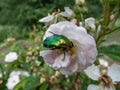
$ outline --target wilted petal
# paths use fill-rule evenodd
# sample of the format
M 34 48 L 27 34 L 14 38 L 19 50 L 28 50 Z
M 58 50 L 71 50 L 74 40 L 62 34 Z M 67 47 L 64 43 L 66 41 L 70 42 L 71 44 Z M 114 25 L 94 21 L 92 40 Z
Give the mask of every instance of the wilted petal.
M 49 22 L 53 20 L 54 18 L 54 16 L 48 16 L 46 17 L 45 17 L 39 20 L 39 22 L 45 22 L 43 23 L 48 22 Z
M 67 12 L 71 17 L 73 13 L 73 12 L 69 7 L 65 7 L 64 10 L 65 8 L 65 12 Z
M 70 15 L 66 12 L 61 12 L 60 15 L 62 15 L 64 17 L 68 17 Z
M 99 85 L 96 85 L 90 84 L 87 89 L 88 90 L 101 90 Z
M 65 9 L 65 12 L 62 12 L 59 14 L 65 17 L 71 17 L 73 15 L 73 11 L 68 7 L 63 8 Z
M 89 67 L 85 70 L 84 70 L 88 77 L 94 80 L 98 80 L 98 79 L 100 76 L 99 68 L 93 64 L 93 65 Z
M 109 68 L 108 66 L 108 74 L 111 78 L 113 82 L 120 82 L 120 65 L 116 64 L 112 64 Z
M 95 23 L 95 19 L 91 17 L 92 18 L 89 18 L 85 19 L 85 25 L 86 27 L 90 27 L 94 32 L 96 28 Z

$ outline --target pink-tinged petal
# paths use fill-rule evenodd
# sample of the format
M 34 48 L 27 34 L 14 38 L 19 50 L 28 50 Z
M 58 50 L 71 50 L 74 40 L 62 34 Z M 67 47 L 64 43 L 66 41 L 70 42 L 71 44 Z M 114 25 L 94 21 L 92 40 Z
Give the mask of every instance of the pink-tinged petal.
M 61 68 L 60 71 L 61 73 L 67 75 L 77 72 L 78 66 L 78 62 L 76 56 L 73 58 L 71 58 L 71 61 L 69 65 L 67 65 L 69 66 L 65 68 Z
M 92 48 L 94 49 L 89 49 L 89 50 L 85 52 L 86 61 L 86 65 L 88 65 L 88 66 L 94 63 L 95 60 L 98 52 L 97 52 L 96 48 Z
M 64 53 L 60 55 L 55 59 L 53 66 L 52 64 L 52 67 L 57 69 L 67 67 L 69 65 L 70 61 L 69 58 L 70 60 L 70 56 L 66 53 L 65 55 Z
M 88 66 L 92 64 L 95 60 L 98 53 L 96 47 L 96 45 L 94 40 L 91 36 L 87 36 L 83 38 L 84 39 L 80 41 L 76 43 L 78 43 L 77 46 L 78 44 L 77 49 L 78 47 L 77 52 L 77 53 L 79 56 L 79 61 L 81 61 L 84 65 Z M 81 57 L 81 58 L 80 59 L 80 57 Z M 84 60 L 81 60 L 82 59 Z
M 86 60 L 85 53 L 80 51 L 79 50 L 78 48 L 76 53 L 78 57 L 79 63 L 83 66 L 87 65 L 86 64 Z
M 108 74 L 111 78 L 113 82 L 120 82 L 120 65 L 116 64 L 112 64 L 109 68 L 108 66 Z
M 59 53 L 55 50 L 43 50 L 45 51 L 40 51 L 40 56 L 42 56 L 44 58 L 45 62 L 51 65 L 54 64 L 55 59 L 59 56 Z
M 72 40 L 76 40 L 79 41 L 84 37 L 87 35 L 85 28 L 81 27 L 79 27 L 73 26 L 75 27 L 71 26 L 64 26 L 62 34 L 63 35 L 65 36 L 72 41 Z
M 71 40 L 71 39 L 75 39 L 80 40 L 78 39 L 82 38 L 83 35 L 81 34 L 87 35 L 85 28 L 81 27 L 78 27 L 71 22 L 70 22 L 64 21 L 66 22 L 61 22 L 56 24 L 52 24 L 48 29 L 46 32 L 44 37 L 43 40 L 47 37 L 52 36 L 50 35 L 54 35 L 53 34 L 49 32 L 53 32 L 54 34 L 63 35 L 67 37 L 67 38 Z M 74 36 L 76 37 L 73 37 Z

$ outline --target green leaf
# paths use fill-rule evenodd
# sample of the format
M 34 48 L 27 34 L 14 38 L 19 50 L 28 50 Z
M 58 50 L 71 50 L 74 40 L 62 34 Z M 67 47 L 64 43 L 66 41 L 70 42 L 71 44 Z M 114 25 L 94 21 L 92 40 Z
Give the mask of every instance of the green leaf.
M 34 76 L 29 76 L 31 77 L 27 77 L 19 82 L 14 88 L 13 90 L 35 90 L 36 87 L 40 85 L 40 79 L 39 78 Z
M 46 83 L 41 84 L 39 90 L 48 90 L 48 83 L 44 82 Z
M 108 46 L 103 46 L 98 48 L 99 55 L 100 54 L 104 54 L 108 56 L 112 59 L 116 61 L 120 62 L 120 45 L 110 45 Z

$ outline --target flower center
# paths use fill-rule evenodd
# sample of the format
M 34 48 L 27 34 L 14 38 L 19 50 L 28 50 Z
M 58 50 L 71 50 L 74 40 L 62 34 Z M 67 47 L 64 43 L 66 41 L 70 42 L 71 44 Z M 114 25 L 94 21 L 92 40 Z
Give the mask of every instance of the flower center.
M 76 50 L 76 47 L 78 46 L 75 45 L 71 48 L 70 49 L 68 52 L 70 56 L 71 54 L 71 56 L 75 54 Z
M 72 48 L 66 49 L 60 48 L 62 49 L 56 49 L 56 54 L 58 55 L 63 54 L 63 58 L 62 61 L 64 61 L 67 53 L 70 57 L 71 56 L 75 55 L 76 51 L 76 47 L 78 46 L 74 45 Z

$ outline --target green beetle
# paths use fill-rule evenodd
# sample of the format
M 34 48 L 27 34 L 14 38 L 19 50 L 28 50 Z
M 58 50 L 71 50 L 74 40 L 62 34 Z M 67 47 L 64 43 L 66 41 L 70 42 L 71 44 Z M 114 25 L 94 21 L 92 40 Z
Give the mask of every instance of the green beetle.
M 62 35 L 59 35 L 55 34 L 53 35 L 48 37 L 44 40 L 43 45 L 48 48 L 55 49 L 63 49 L 64 51 L 68 50 L 73 47 L 73 43 L 66 37 Z
M 55 34 L 51 32 L 49 32 L 53 34 L 53 35 L 46 38 L 43 43 L 44 46 L 53 50 L 56 49 L 62 49 L 64 54 L 63 61 L 65 58 L 65 52 L 69 50 L 69 49 L 73 47 L 73 44 L 66 36 Z

